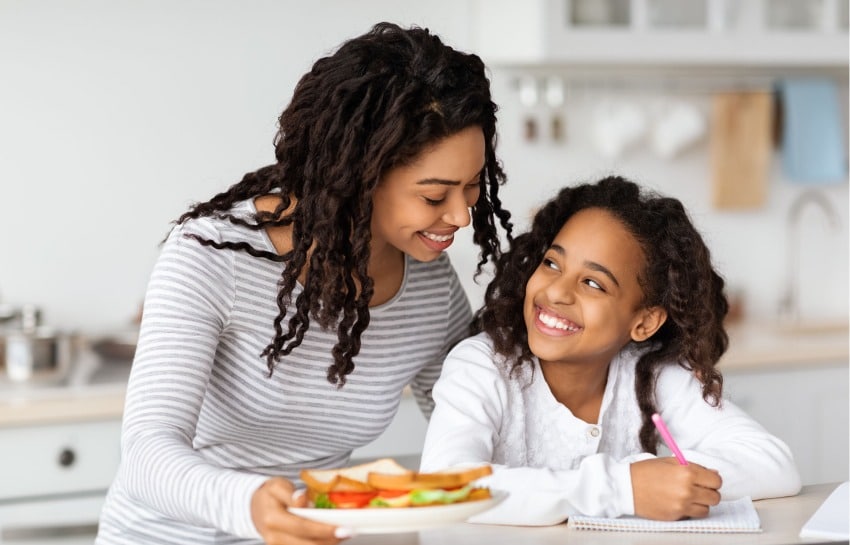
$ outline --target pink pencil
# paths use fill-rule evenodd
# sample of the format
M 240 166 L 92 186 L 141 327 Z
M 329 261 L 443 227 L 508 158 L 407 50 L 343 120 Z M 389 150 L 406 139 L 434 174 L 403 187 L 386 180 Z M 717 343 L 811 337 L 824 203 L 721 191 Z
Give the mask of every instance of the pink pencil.
M 668 447 L 675 456 L 680 464 L 681 465 L 688 465 L 688 463 L 681 451 L 678 447 L 666 426 L 659 413 L 654 413 L 651 417 L 652 420 L 659 432 L 662 438 Z

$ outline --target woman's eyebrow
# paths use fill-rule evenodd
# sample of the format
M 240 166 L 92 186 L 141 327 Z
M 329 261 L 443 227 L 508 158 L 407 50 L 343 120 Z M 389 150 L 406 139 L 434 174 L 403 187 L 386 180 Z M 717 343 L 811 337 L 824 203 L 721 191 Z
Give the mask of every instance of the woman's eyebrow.
M 437 178 L 426 178 L 416 181 L 417 185 L 439 185 L 456 186 L 461 185 L 462 182 L 457 180 L 452 180 Z M 479 180 L 484 168 L 483 166 L 472 178 L 470 178 L 469 182 L 475 181 Z
M 416 182 L 417 185 L 436 185 L 457 186 L 461 184 L 461 182 L 457 180 L 451 180 L 436 178 L 426 178 Z

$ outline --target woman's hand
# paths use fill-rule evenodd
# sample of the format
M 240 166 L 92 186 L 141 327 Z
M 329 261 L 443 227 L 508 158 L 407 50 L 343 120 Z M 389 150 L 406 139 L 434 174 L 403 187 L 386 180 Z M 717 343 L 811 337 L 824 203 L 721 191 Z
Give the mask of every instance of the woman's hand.
M 635 515 L 645 518 L 670 521 L 685 518 L 703 518 L 708 515 L 710 506 L 717 505 L 720 500 L 720 494 L 718 490 L 722 484 L 722 480 L 718 472 L 693 463 L 681 466 L 674 457 L 645 460 L 631 464 L 630 469 L 633 491 Z
M 305 494 L 295 494 L 295 488 L 291 481 L 278 477 L 267 480 L 253 495 L 251 502 L 251 513 L 254 524 L 267 545 L 334 545 L 354 534 L 349 530 L 298 517 L 288 512 L 288 507 L 306 507 L 307 501 Z

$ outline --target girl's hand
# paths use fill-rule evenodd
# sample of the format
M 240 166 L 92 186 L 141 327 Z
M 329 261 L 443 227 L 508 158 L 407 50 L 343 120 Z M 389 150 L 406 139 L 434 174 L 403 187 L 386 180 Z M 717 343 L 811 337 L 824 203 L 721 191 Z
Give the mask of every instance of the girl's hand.
M 353 535 L 349 530 L 298 517 L 288 512 L 288 507 L 307 507 L 306 494 L 294 494 L 295 488 L 291 481 L 278 477 L 268 479 L 253 495 L 251 502 L 251 513 L 254 524 L 267 545 L 335 545 L 344 539 Z
M 649 459 L 631 464 L 630 469 L 633 491 L 635 515 L 645 518 L 670 521 L 685 518 L 705 518 L 709 512 L 709 507 L 719 503 L 722 480 L 718 472 L 693 463 L 682 466 L 674 457 Z

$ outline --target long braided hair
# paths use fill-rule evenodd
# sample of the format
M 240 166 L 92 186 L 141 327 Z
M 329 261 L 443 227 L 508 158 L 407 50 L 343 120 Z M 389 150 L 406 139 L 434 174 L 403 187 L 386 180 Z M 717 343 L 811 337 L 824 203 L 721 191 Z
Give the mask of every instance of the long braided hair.
M 728 309 L 723 280 L 712 266 L 709 250 L 679 200 L 641 191 L 638 185 L 621 177 L 607 177 L 596 183 L 564 188 L 537 212 L 530 231 L 517 236 L 508 251 L 498 258 L 493 279 L 486 289 L 484 306 L 477 311 L 472 327 L 472 334 L 485 330 L 493 340 L 496 352 L 512 363 L 514 370 L 533 361 L 523 316 L 523 307 L 526 284 L 559 231 L 573 214 L 585 208 L 602 208 L 617 217 L 640 244 L 646 260 L 645 268 L 637 277 L 644 293 L 643 306 L 662 306 L 667 312 L 667 320 L 653 336 L 639 344 L 646 347 L 636 365 L 636 394 L 642 417 L 642 426 L 638 436 L 645 452 L 657 453 L 658 435 L 650 416 L 656 412 L 654 394 L 657 374 L 661 366 L 673 361 L 692 371 L 701 383 L 703 398 L 714 407 L 721 402 L 722 378 L 715 365 L 728 346 L 728 337 L 723 324 Z
M 312 319 L 323 328 L 336 327 L 337 341 L 327 375 L 328 381 L 341 387 L 354 368 L 353 358 L 359 353 L 361 336 L 371 320 L 368 305 L 375 289 L 367 271 L 370 255 L 372 195 L 384 172 L 410 163 L 427 147 L 470 126 L 481 126 L 485 139 L 485 165 L 480 178 L 481 195 L 472 209 L 473 240 L 480 248 L 476 276 L 488 262 L 501 254 L 496 218 L 511 240 L 510 215 L 499 200 L 498 191 L 506 177 L 496 156 L 496 106 L 492 101 L 484 64 L 478 56 L 455 51 L 428 30 L 416 27 L 405 29 L 391 23 L 379 23 L 365 34 L 343 43 L 334 53 L 318 60 L 297 84 L 291 102 L 279 118 L 279 129 L 274 141 L 276 162 L 245 175 L 241 181 L 208 201 L 194 205 L 175 222 L 211 215 L 254 230 L 291 225 L 293 249 L 282 256 L 244 243 L 216 242 L 188 234 L 205 246 L 246 252 L 251 256 L 284 263 L 277 300 L 279 313 L 274 321 L 274 336 L 260 356 L 265 357 L 270 376 L 278 363 L 300 345 Z M 274 212 L 258 212 L 252 222 L 232 216 L 229 211 L 236 202 L 272 193 L 282 199 Z M 296 281 L 307 266 L 309 273 L 287 325 L 283 324 Z

